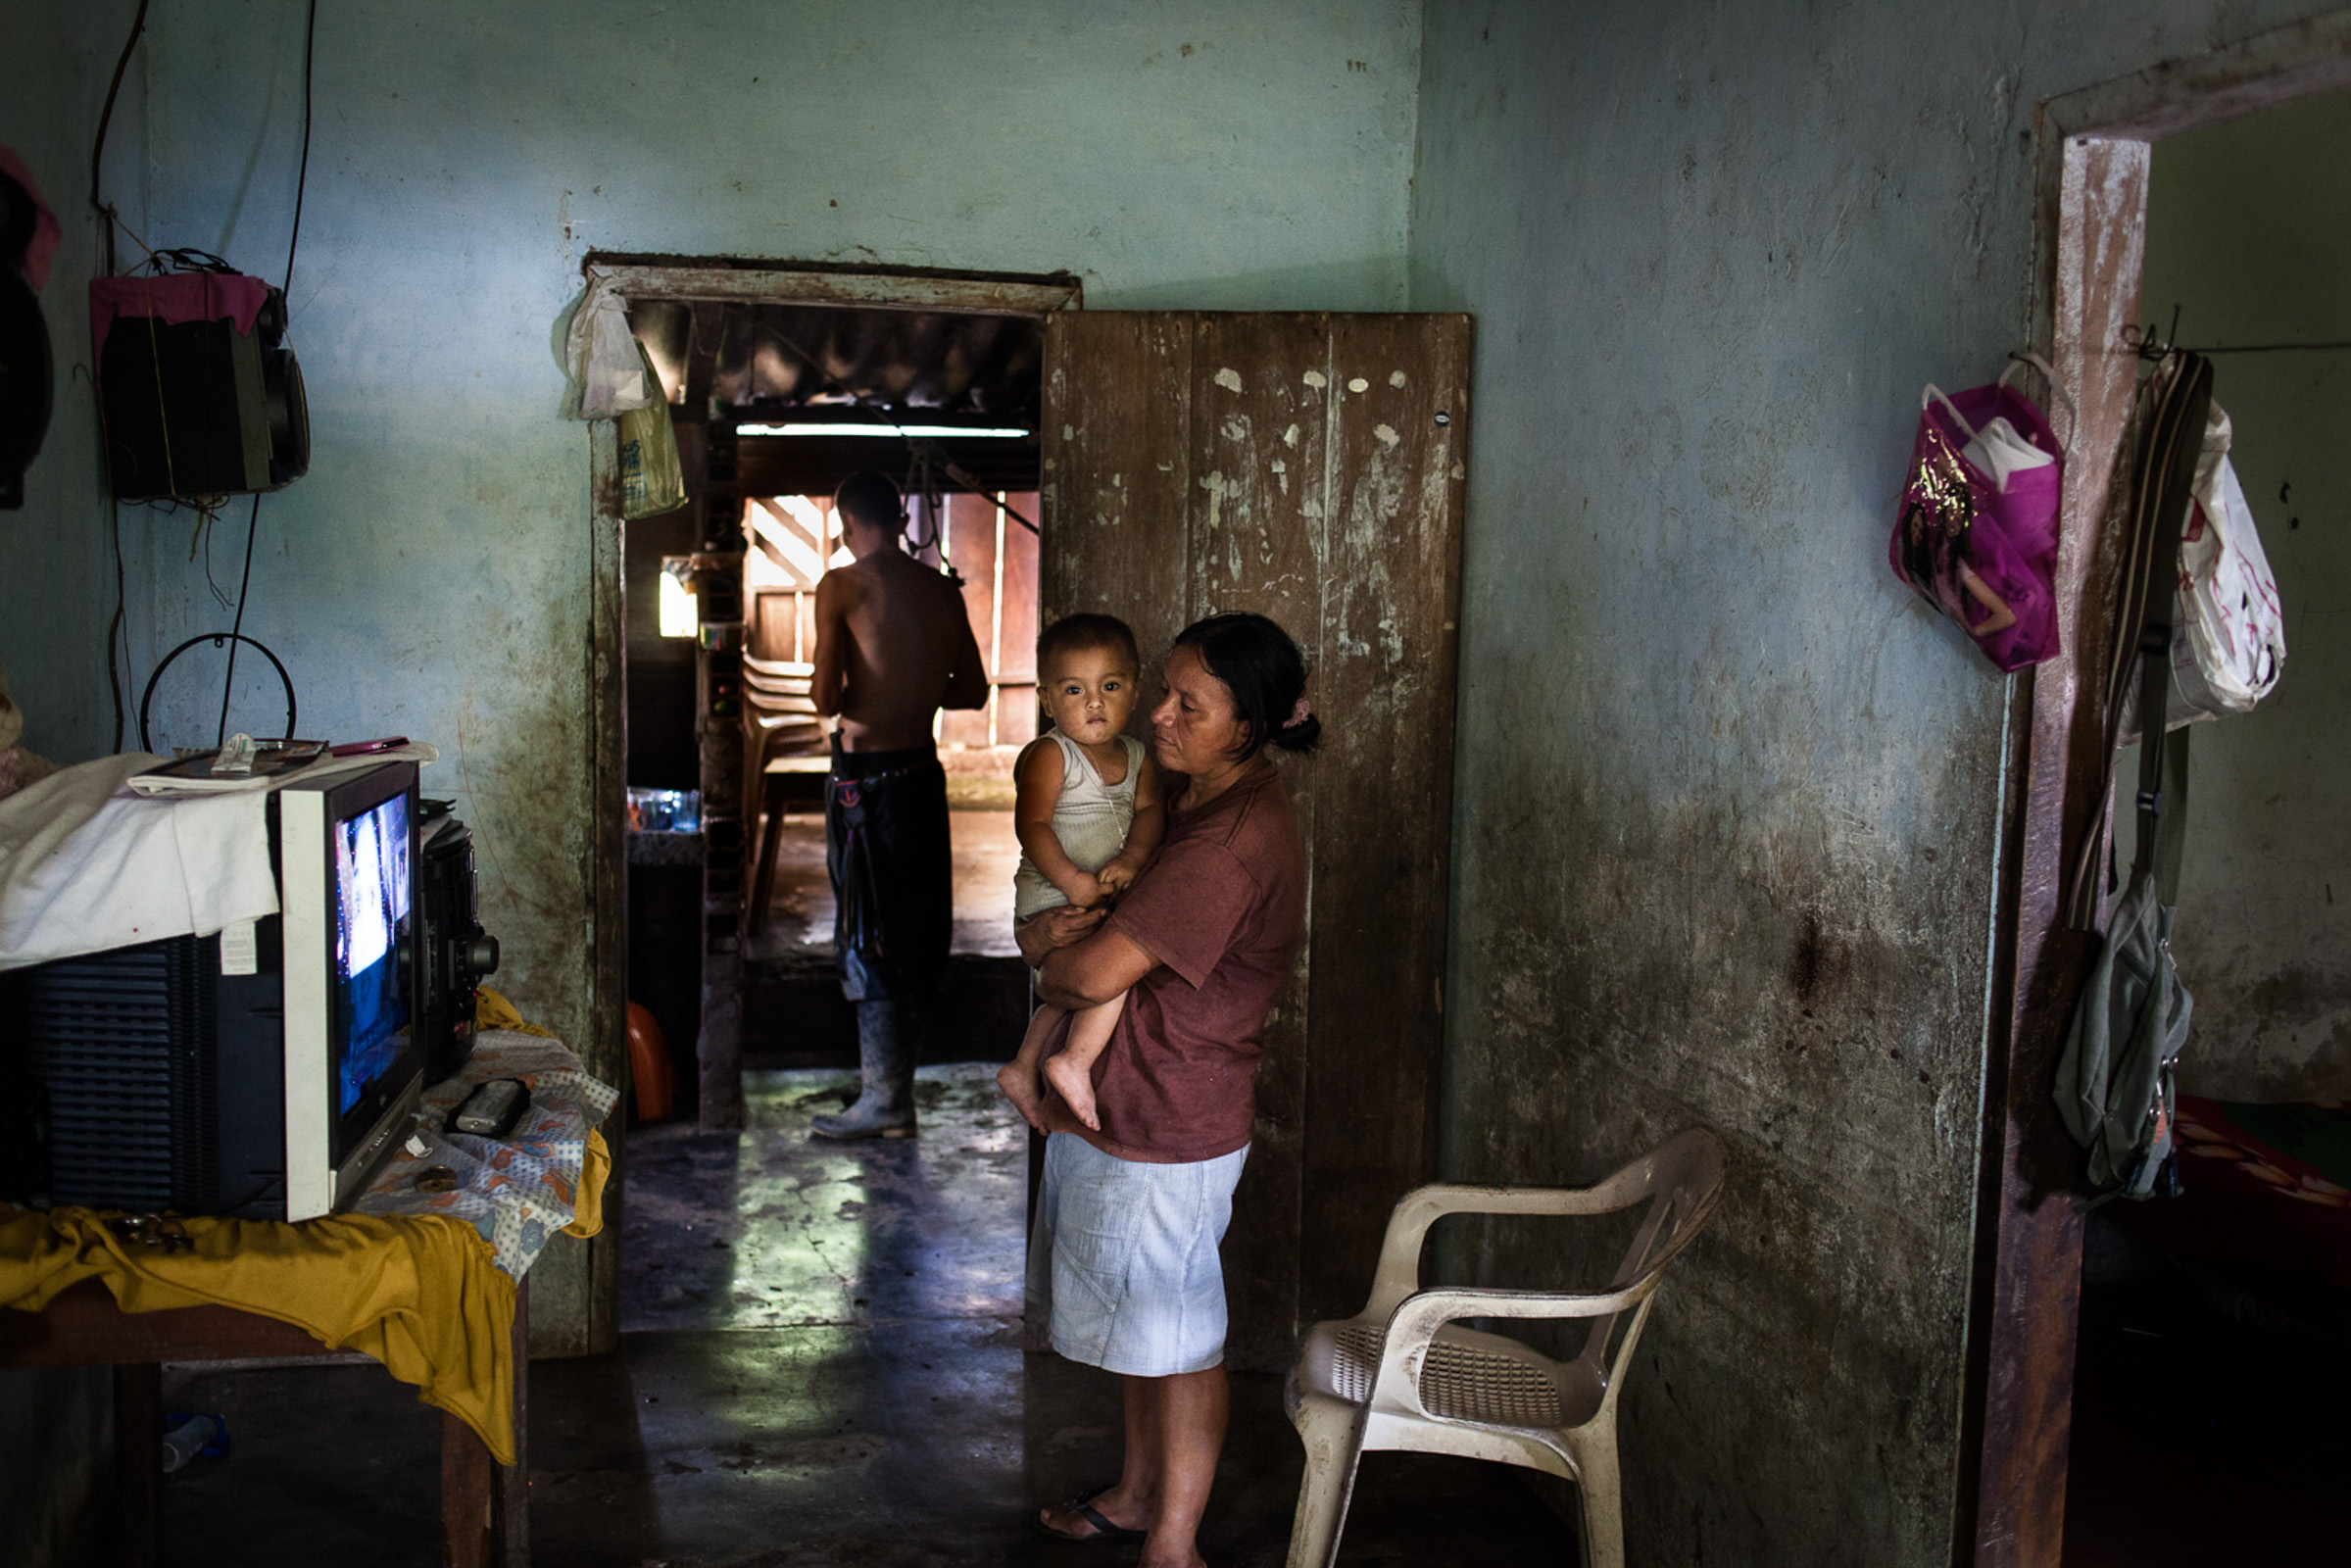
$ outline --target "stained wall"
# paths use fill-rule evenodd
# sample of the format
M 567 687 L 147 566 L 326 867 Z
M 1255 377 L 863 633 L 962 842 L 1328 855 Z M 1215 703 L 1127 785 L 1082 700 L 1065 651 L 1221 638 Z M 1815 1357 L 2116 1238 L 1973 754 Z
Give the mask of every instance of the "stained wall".
M 1444 4 L 1427 10 L 1411 238 L 1412 308 L 1476 312 L 1479 321 L 1465 566 L 1443 1163 L 1454 1178 L 1581 1182 L 1693 1122 L 1720 1128 L 1733 1151 L 1728 1200 L 1665 1292 L 1623 1397 L 1627 1519 L 1634 1562 L 1945 1564 L 1960 1497 L 1962 1375 L 2009 683 L 1887 573 L 1885 549 L 1923 384 L 1978 385 L 2030 331 L 2034 102 L 2226 42 L 2292 16 L 2292 6 L 1996 4 L 1955 19 L 1874 0 L 1830 6 Z M 1460 1275 L 1560 1283 L 1592 1260 L 1530 1228 L 1492 1228 L 1453 1240 L 1445 1266 Z
M 590 520 L 588 429 L 561 419 L 555 336 L 590 248 L 1081 275 L 1090 305 L 1370 309 L 1400 307 L 1420 16 L 1412 0 L 1157 4 L 1041 0 L 1013 8 L 815 1 L 671 6 L 356 0 L 318 7 L 312 144 L 291 312 L 313 416 L 311 475 L 261 505 L 245 623 L 294 673 L 302 732 L 344 739 L 402 733 L 441 747 L 424 791 L 451 798 L 475 832 L 485 923 L 505 944 L 499 986 L 558 1035 L 581 1036 L 589 1001 Z M 28 92 L 0 103 L 0 138 L 25 152 L 65 219 L 69 247 L 46 297 L 65 403 L 24 514 L 0 517 L 0 662 L 44 752 L 73 762 L 116 744 L 104 655 L 116 582 L 96 475 L 81 298 L 96 232 L 82 198 L 98 103 L 135 6 L 124 0 L 80 9 L 6 0 L 11 53 Z M 144 245 L 200 247 L 272 279 L 284 273 L 301 147 L 304 5 L 298 0 L 154 0 L 107 152 L 107 191 Z M 182 639 L 230 624 L 249 518 L 241 501 L 215 521 L 137 506 L 122 510 L 127 693 Z M 156 692 L 155 745 L 209 741 L 219 724 L 222 661 L 204 647 L 172 667 Z M 283 724 L 277 681 L 249 654 L 239 663 L 230 724 L 263 733 Z M 573 1314 L 572 1249 L 539 1281 L 535 1334 Z
M 2216 353 L 2214 394 L 2234 424 L 2232 456 L 2280 589 L 2289 658 L 2276 694 L 2253 712 L 2194 728 L 2189 814 L 2174 952 L 2197 1004 L 2180 1078 L 2187 1091 L 2237 1100 L 2339 1100 L 2351 1095 L 2351 454 L 2340 425 L 2351 399 L 2351 352 Z M 2145 285 L 2146 315 L 2168 326 L 2179 305 L 2179 339 L 2193 346 L 2351 342 L 2351 94 L 2335 94 L 2156 143 L 2151 170 Z
M 565 6 L 413 4 L 320 8 L 310 174 L 291 304 L 314 419 L 312 475 L 263 503 L 246 622 L 295 672 L 305 732 L 346 737 L 405 732 L 442 747 L 426 792 L 456 796 L 483 855 L 485 919 L 507 939 L 506 986 L 560 1032 L 585 1016 L 588 477 L 586 429 L 555 417 L 563 381 L 550 344 L 589 247 L 1081 274 L 1093 304 L 1374 308 L 1399 304 L 1418 19 L 1412 5 L 1090 5 L 1070 1 L 1001 15 L 955 5 Z M 200 246 L 273 279 L 283 273 L 301 144 L 303 6 L 296 0 L 158 0 L 124 92 L 134 118 L 114 131 L 108 188 L 148 246 Z M 30 615 L 0 618 L 0 666 L 66 760 L 111 742 L 102 654 L 113 584 L 90 475 L 90 415 L 76 404 L 40 469 L 34 509 L 0 534 L 0 560 Z M 188 514 L 125 508 L 129 678 L 142 683 L 165 650 L 230 620 L 248 518 L 241 501 L 208 528 Z M 0 122 L 58 191 L 78 196 L 96 112 L 87 93 Z M 173 667 L 156 696 L 158 745 L 211 737 L 222 666 L 207 648 Z M 66 210 L 80 265 L 62 267 L 48 298 L 63 359 L 87 358 L 76 299 L 89 264 L 87 208 Z M 132 8 L 123 4 L 49 46 L 103 81 Z M 234 721 L 275 727 L 283 699 L 250 655 L 240 662 Z

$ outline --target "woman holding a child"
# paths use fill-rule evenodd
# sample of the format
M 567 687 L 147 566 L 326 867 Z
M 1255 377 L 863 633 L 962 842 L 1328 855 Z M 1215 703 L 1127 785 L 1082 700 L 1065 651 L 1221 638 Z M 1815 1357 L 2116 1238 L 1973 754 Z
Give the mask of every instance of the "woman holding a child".
M 1151 753 L 1164 781 L 1164 840 L 1110 911 L 1072 906 L 1047 910 L 1019 928 L 1044 1003 L 1077 1013 L 1126 996 L 1112 1034 L 1092 1066 L 1094 1128 L 1048 1089 L 1039 1119 L 1051 1130 L 1031 1257 L 1028 1310 L 1060 1354 L 1125 1378 L 1125 1460 L 1116 1484 L 1040 1516 L 1046 1530 L 1066 1538 L 1145 1539 L 1145 1568 L 1193 1568 L 1201 1561 L 1195 1543 L 1225 1433 L 1228 1396 L 1222 1360 L 1227 1312 L 1218 1250 L 1254 1122 L 1253 1081 L 1263 1022 L 1288 980 L 1301 935 L 1305 889 L 1302 849 L 1289 800 L 1265 747 L 1310 751 L 1320 729 L 1303 700 L 1304 664 L 1291 637 L 1265 616 L 1226 613 L 1194 624 L 1179 636 L 1165 662 L 1165 695 L 1151 714 Z

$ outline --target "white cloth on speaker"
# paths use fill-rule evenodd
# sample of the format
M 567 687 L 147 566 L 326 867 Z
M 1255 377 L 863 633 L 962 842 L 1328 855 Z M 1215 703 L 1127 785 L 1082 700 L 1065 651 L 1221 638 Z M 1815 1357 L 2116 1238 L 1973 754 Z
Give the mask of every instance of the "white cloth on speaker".
M 175 799 L 145 799 L 124 789 L 127 778 L 166 760 L 136 753 L 109 757 L 64 769 L 0 802 L 0 971 L 171 936 L 213 934 L 229 925 L 276 913 L 279 906 L 268 843 L 266 791 Z

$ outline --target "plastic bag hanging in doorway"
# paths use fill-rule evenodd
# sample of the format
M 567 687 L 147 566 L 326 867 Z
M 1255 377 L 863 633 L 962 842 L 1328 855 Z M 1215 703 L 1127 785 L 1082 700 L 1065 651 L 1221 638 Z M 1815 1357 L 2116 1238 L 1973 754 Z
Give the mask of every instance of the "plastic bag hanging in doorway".
M 583 419 L 611 418 L 665 401 L 659 380 L 643 357 L 629 326 L 622 297 L 608 277 L 593 274 L 565 334 L 565 364 L 578 394 L 577 417 Z
M 2229 416 L 2215 401 L 2210 408 L 2195 475 L 2191 505 L 2180 548 L 2179 585 L 2165 728 L 2248 711 L 2276 688 L 2286 653 L 2279 592 L 2241 484 L 2229 459 L 2233 431 Z M 2140 729 L 2138 689 L 2131 688 L 2122 730 L 2124 744 L 2133 743 Z
M 646 406 L 622 413 L 618 419 L 619 468 L 622 517 L 631 521 L 668 513 L 684 505 L 687 498 L 666 397 L 656 397 Z M 637 353 L 647 383 L 658 389 L 661 385 L 650 364 L 632 338 L 630 348 Z

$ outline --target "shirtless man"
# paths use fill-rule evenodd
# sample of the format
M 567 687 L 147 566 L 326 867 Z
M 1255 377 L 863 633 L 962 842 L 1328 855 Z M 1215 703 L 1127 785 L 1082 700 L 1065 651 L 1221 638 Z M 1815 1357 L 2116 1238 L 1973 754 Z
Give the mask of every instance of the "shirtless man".
M 960 593 L 951 579 L 901 551 L 901 495 L 893 482 L 878 473 L 860 472 L 842 482 L 835 503 L 853 564 L 826 571 L 815 592 L 812 695 L 818 713 L 837 718 L 826 797 L 827 861 L 837 905 L 835 941 L 844 995 L 857 1006 L 863 1092 L 844 1113 L 814 1117 L 812 1133 L 827 1138 L 911 1137 L 916 1131 L 912 1090 L 915 1045 L 908 1023 L 908 999 L 935 985 L 946 966 L 952 924 L 950 843 L 944 774 L 934 752 L 933 723 L 940 708 L 980 709 L 989 697 L 986 674 Z

